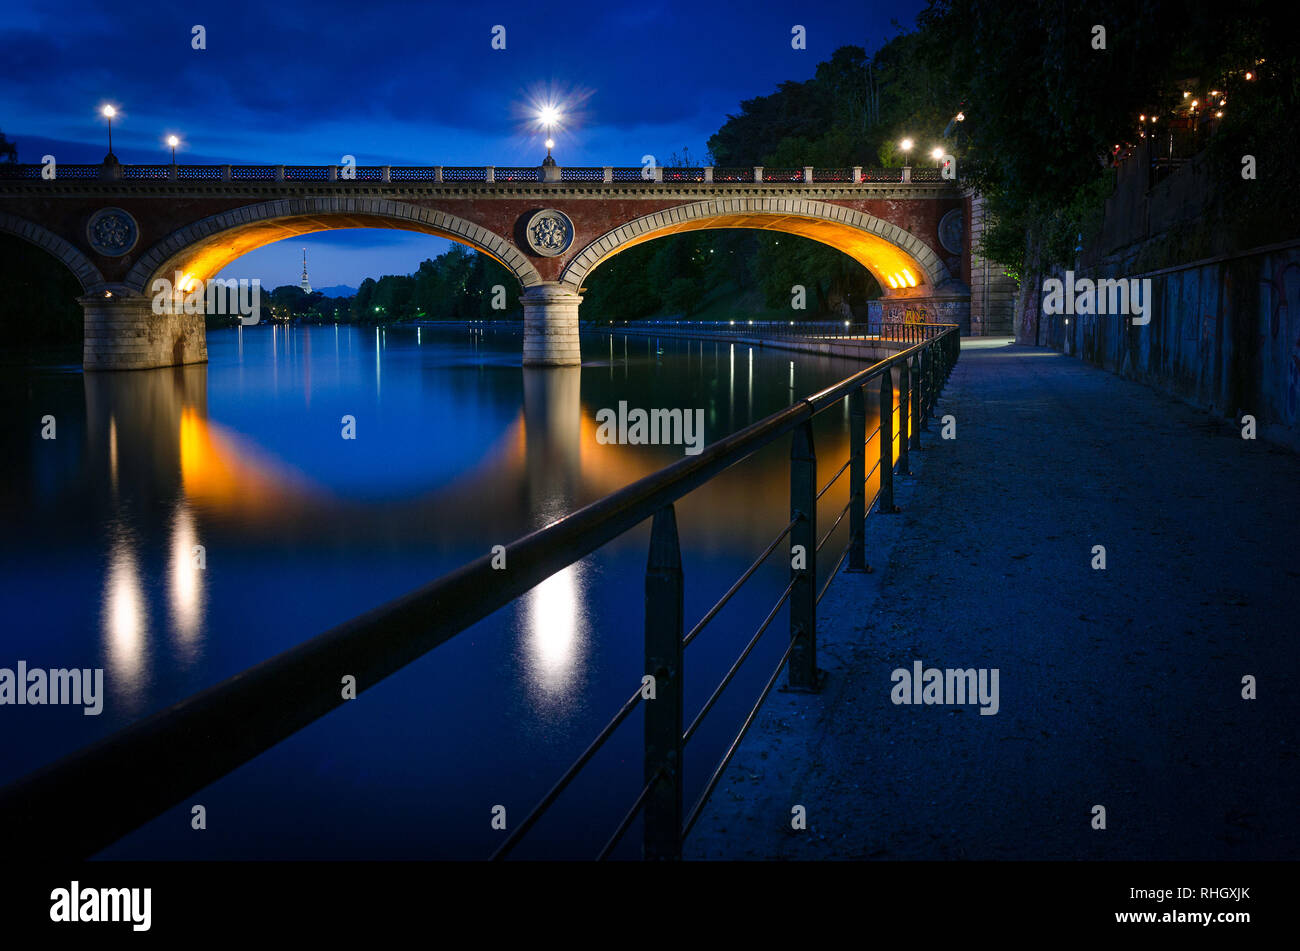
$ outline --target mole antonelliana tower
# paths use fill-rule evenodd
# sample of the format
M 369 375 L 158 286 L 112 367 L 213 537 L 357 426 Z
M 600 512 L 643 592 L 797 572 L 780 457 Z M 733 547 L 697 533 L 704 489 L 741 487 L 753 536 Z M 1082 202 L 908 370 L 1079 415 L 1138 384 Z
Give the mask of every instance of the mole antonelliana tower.
M 303 271 L 300 286 L 304 293 L 309 294 L 313 292 L 308 278 L 306 254 L 306 248 L 303 248 Z

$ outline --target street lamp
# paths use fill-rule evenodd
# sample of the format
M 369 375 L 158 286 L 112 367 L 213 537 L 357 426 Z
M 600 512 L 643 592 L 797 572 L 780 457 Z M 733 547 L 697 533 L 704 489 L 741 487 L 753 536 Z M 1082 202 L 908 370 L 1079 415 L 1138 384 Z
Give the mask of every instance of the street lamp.
M 550 153 L 555 144 L 551 134 L 563 117 L 558 106 L 554 104 L 545 104 L 538 109 L 537 118 L 539 124 L 547 136 L 545 142 L 548 153 L 542 165 L 553 166 L 557 164 Z
M 176 148 L 179 143 L 178 137 L 174 135 L 170 135 L 167 139 L 167 143 L 171 148 L 172 160 L 172 164 L 176 165 Z
M 101 108 L 101 114 L 107 119 L 108 125 L 108 155 L 106 160 L 111 160 L 116 161 L 112 151 L 111 134 L 112 119 L 116 114 L 116 110 L 112 105 L 106 104 Z
M 909 152 L 912 148 L 914 144 L 912 139 L 908 138 L 903 138 L 899 144 L 901 151 L 905 153 Z
M 944 154 L 942 147 L 934 147 L 931 152 L 931 157 L 937 162 L 941 160 Z

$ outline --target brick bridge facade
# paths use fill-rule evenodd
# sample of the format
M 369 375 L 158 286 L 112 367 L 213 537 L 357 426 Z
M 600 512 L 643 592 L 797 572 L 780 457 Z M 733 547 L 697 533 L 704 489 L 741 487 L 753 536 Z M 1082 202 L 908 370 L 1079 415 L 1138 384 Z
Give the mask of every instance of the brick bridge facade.
M 578 315 L 584 281 L 605 260 L 628 247 L 669 234 L 716 228 L 756 228 L 800 235 L 835 247 L 867 267 L 885 290 L 885 313 L 970 325 L 969 200 L 952 181 L 913 182 L 908 170 L 828 176 L 809 170 L 774 181 L 763 169 L 754 169 L 752 180 L 716 181 L 711 169 L 678 176 L 660 168 L 653 179 L 616 180 L 611 169 L 571 170 L 541 167 L 503 181 L 495 169 L 463 170 L 451 181 L 441 169 L 405 169 L 406 181 L 386 167 L 379 174 L 345 178 L 328 166 L 301 177 L 282 166 L 117 166 L 59 168 L 53 180 L 40 177 L 40 166 L 23 166 L 0 182 L 0 228 L 41 246 L 64 262 L 82 284 L 85 319 L 84 365 L 88 369 L 132 369 L 206 361 L 203 315 L 155 306 L 156 279 L 179 280 L 177 299 L 194 280 L 206 282 L 246 252 L 281 239 L 330 229 L 372 227 L 417 231 L 459 241 L 495 258 L 520 281 L 525 320 L 525 365 L 578 364 Z

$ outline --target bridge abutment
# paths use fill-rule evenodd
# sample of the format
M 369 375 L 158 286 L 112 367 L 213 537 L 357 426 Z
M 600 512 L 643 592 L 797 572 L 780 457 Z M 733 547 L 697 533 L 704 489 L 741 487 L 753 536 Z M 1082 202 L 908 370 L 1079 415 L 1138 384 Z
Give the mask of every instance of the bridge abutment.
M 78 298 L 84 314 L 83 366 L 85 370 L 112 370 L 149 369 L 207 362 L 204 314 L 154 314 L 151 297 L 100 291 Z
M 578 322 L 579 307 L 582 297 L 571 286 L 553 282 L 548 282 L 531 286 L 519 297 L 524 309 L 523 366 L 575 366 L 581 363 Z

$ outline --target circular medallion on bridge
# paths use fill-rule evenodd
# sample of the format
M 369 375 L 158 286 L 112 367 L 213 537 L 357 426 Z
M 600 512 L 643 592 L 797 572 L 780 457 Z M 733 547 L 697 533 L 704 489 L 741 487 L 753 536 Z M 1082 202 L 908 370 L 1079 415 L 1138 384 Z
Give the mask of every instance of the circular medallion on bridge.
M 536 211 L 528 220 L 525 226 L 525 236 L 530 247 L 537 254 L 550 257 L 564 253 L 571 246 L 574 236 L 574 227 L 572 221 L 561 211 L 550 209 Z
M 947 252 L 954 255 L 962 253 L 964 241 L 963 212 L 959 209 L 953 209 L 943 216 L 939 224 L 938 233 L 941 244 Z
M 119 208 L 111 207 L 98 210 L 89 219 L 86 229 L 88 241 L 93 250 L 102 255 L 109 256 L 121 256 L 132 250 L 138 240 L 139 232 L 137 223 L 129 213 Z

